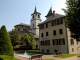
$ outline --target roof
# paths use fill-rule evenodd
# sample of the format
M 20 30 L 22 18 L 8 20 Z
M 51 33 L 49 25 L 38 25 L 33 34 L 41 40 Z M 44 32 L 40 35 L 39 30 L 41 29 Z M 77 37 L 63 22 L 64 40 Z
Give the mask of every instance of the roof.
M 38 35 L 34 35 L 34 38 L 39 38 L 39 36 Z
M 59 18 L 65 17 L 65 15 L 57 14 L 54 15 L 56 16 L 51 15 L 51 16 L 41 23 L 39 25 L 49 22 L 55 20 Z
M 36 5 L 35 8 L 34 13 L 38 12 L 36 8 Z
M 52 13 L 52 7 L 51 7 L 47 15 L 46 16 L 53 14 Z
M 29 26 L 30 28 L 30 25 L 28 24 L 21 23 L 16 25 L 13 27 L 18 26 Z
M 41 13 L 39 13 L 35 5 L 35 9 L 33 14 L 30 15 L 36 14 L 40 14 L 41 16 Z

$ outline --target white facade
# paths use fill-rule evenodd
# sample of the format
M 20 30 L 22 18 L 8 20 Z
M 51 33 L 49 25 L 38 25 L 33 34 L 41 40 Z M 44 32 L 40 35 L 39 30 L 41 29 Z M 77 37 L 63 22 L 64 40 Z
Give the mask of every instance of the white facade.
M 42 22 L 41 21 L 40 15 L 42 15 L 38 12 L 37 11 L 36 7 L 35 6 L 35 10 L 33 14 L 31 14 L 32 17 L 30 23 L 30 28 L 32 33 L 39 36 L 39 29 L 38 24 Z

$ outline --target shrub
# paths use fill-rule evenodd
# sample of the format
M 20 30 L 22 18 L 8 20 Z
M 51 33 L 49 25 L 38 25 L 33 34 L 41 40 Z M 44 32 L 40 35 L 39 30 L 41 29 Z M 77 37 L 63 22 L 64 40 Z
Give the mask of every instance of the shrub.
M 14 56 L 13 51 L 13 50 L 10 38 L 5 26 L 3 25 L 0 30 L 0 55 L 5 55 Z

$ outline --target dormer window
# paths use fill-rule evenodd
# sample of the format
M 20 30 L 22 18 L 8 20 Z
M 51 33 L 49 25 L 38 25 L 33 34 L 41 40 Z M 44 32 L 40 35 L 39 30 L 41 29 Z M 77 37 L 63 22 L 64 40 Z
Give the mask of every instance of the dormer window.
M 39 18 L 40 18 L 39 14 L 38 17 Z

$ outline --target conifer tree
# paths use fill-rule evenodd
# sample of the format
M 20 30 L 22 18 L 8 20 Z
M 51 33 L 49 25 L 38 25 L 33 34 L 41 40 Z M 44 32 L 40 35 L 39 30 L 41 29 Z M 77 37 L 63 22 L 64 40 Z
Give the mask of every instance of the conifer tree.
M 0 55 L 4 55 L 15 56 L 13 54 L 13 50 L 10 38 L 5 26 L 3 25 L 0 30 Z

